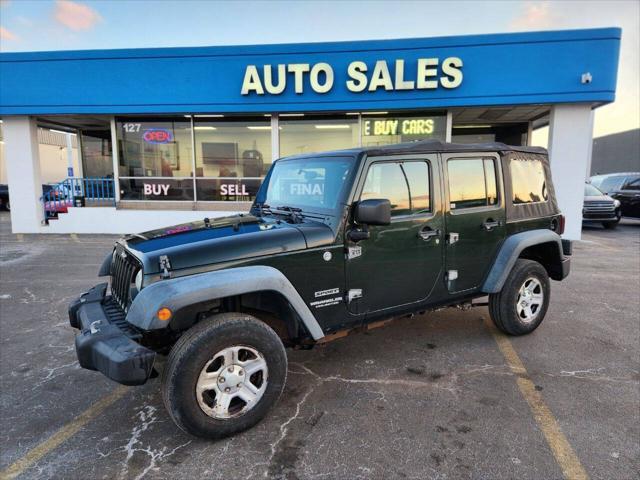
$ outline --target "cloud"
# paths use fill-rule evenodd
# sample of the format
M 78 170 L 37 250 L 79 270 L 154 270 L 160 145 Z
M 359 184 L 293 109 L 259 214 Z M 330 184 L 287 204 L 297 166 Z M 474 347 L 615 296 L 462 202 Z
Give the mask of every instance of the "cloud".
M 19 16 L 15 17 L 16 22 L 20 24 L 21 26 L 30 28 L 34 26 L 33 21 L 26 17 L 22 16 Z
M 70 29 L 75 31 L 88 30 L 94 27 L 103 18 L 97 12 L 88 6 L 80 3 L 69 0 L 57 0 L 54 14 L 54 18 L 60 23 Z
M 556 22 L 556 17 L 552 12 L 549 3 L 539 2 L 527 2 L 523 4 L 522 12 L 510 22 L 510 30 L 542 30 L 552 28 Z
M 3 27 L 0 27 L 0 40 L 5 41 L 18 41 L 19 37 L 9 30 Z

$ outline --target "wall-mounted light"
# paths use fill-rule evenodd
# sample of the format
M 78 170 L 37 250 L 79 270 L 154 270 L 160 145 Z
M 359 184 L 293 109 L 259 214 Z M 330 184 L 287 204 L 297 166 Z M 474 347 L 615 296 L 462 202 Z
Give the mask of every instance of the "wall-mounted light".
M 581 83 L 584 84 L 590 84 L 592 81 L 592 75 L 590 72 L 586 72 L 581 75 Z
M 278 115 L 281 117 L 304 117 L 305 114 L 303 113 L 283 113 Z
M 332 124 L 328 124 L 326 125 L 315 125 L 316 130 L 317 129 L 350 129 L 352 125 L 344 124 L 336 124 L 330 125 Z
M 222 114 L 210 114 L 206 115 L 195 115 L 195 118 L 222 118 L 225 116 Z
M 384 115 L 388 114 L 388 111 L 379 111 L 375 112 L 362 112 L 362 115 Z
M 217 130 L 217 128 L 212 126 L 194 126 L 194 130 Z
M 247 126 L 247 129 L 252 130 L 270 130 L 271 128 L 271 126 Z

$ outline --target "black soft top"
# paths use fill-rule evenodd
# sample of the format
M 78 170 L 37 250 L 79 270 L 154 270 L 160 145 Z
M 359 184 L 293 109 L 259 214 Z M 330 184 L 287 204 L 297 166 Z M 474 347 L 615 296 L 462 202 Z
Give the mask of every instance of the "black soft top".
M 551 175 L 548 153 L 546 148 L 526 146 L 512 146 L 498 142 L 494 142 L 475 144 L 466 144 L 446 143 L 435 139 L 415 142 L 381 146 L 356 148 L 327 152 L 303 154 L 287 157 L 283 160 L 290 159 L 348 155 L 359 156 L 387 156 L 407 154 L 437 153 L 494 152 L 499 154 L 502 165 L 507 222 L 529 219 L 543 218 L 561 213 L 558 207 Z M 544 183 L 541 188 L 547 193 L 546 199 L 542 201 L 517 204 L 513 204 L 513 187 L 510 172 L 510 161 L 539 161 L 542 165 L 544 172 Z
M 498 142 L 493 142 L 473 144 L 445 143 L 439 140 L 423 140 L 421 141 L 411 142 L 380 146 L 364 147 L 347 149 L 318 153 L 307 153 L 295 155 L 285 158 L 299 158 L 346 154 L 359 154 L 364 153 L 370 156 L 404 154 L 436 153 L 441 152 L 451 153 L 464 152 L 498 152 L 502 154 L 509 152 L 518 152 L 548 156 L 546 148 L 529 146 L 513 146 Z
M 499 142 L 493 142 L 474 144 L 444 143 L 439 140 L 423 140 L 423 141 L 371 147 L 365 147 L 359 150 L 361 150 L 369 155 L 391 155 L 397 153 L 419 153 L 442 152 L 452 153 L 463 152 L 511 152 L 509 151 L 547 155 L 547 150 L 541 147 L 523 146 L 512 146 Z

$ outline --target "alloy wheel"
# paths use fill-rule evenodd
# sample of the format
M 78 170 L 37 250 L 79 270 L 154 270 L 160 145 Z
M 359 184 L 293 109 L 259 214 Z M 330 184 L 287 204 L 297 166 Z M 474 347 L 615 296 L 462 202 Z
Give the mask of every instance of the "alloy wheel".
M 232 346 L 224 349 L 215 354 L 205 365 L 200 374 L 196 386 L 196 395 L 198 403 L 203 412 L 209 416 L 218 419 L 227 419 L 243 415 L 257 405 L 266 390 L 268 378 L 268 368 L 264 356 L 254 348 L 246 346 Z

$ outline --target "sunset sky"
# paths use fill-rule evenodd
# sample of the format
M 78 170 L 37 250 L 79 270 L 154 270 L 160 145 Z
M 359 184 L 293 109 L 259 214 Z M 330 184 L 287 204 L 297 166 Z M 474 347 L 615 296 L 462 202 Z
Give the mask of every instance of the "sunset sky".
M 355 1 L 242 2 L 122 0 L 118 1 L 22 0 L 0 0 L 0 51 L 27 51 L 158 47 L 307 42 L 439 36 L 452 35 L 619 26 L 623 29 L 622 44 L 616 102 L 597 109 L 593 136 L 599 136 L 640 127 L 640 36 L 640 4 L 637 0 L 619 1 L 562 1 L 540 2 L 518 1 L 377 1 L 373 2 Z

